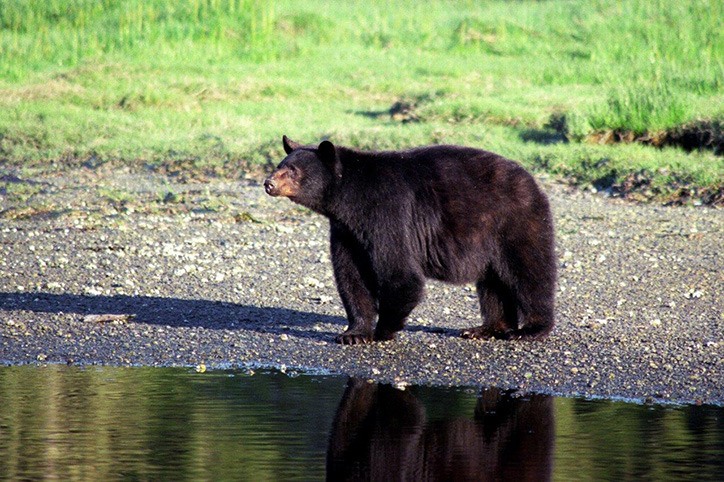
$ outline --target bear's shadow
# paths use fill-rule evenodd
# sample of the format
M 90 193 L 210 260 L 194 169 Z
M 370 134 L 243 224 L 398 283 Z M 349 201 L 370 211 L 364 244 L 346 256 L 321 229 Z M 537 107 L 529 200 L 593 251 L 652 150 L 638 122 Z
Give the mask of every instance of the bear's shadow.
M 201 327 L 207 329 L 241 329 L 273 334 L 292 333 L 296 336 L 319 340 L 331 338 L 343 329 L 347 321 L 342 317 L 275 307 L 250 306 L 221 301 L 125 295 L 96 296 L 73 294 L 60 294 L 41 292 L 0 292 L 0 311 L 21 310 L 42 313 L 74 313 L 80 316 L 110 314 L 121 314 L 134 315 L 133 322 L 174 327 Z M 336 332 L 314 329 L 318 323 L 326 323 L 335 325 L 340 328 Z

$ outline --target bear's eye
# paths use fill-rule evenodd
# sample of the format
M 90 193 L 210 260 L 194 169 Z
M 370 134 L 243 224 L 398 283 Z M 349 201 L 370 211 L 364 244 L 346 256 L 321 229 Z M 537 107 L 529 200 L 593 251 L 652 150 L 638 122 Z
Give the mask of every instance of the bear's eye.
M 298 169 L 297 167 L 293 165 L 289 165 L 288 167 L 288 171 L 291 177 L 296 178 L 298 175 Z

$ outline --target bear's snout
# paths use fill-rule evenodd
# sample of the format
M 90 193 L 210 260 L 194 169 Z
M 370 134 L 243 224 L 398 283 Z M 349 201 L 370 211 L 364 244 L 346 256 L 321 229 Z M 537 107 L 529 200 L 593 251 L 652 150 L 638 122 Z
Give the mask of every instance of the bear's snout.
M 271 178 L 267 178 L 264 182 L 264 184 L 265 190 L 268 195 L 275 196 L 276 194 L 276 186 L 273 179 Z
M 276 197 L 280 196 L 292 198 L 298 194 L 300 187 L 298 182 L 294 179 L 292 177 L 288 168 L 282 167 L 273 172 L 264 182 L 265 191 L 268 195 Z

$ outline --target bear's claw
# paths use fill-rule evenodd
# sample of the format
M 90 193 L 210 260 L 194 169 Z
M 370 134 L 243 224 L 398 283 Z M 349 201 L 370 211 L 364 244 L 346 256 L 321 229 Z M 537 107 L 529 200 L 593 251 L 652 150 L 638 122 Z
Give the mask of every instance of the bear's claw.
M 371 343 L 374 340 L 370 334 L 366 334 L 350 332 L 345 332 L 341 334 L 336 336 L 335 341 L 340 344 L 345 345 L 358 345 Z

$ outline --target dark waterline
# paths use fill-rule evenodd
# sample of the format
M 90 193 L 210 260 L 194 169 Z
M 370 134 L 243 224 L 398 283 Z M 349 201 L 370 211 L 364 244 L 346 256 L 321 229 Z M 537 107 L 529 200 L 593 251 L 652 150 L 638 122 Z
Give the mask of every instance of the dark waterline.
M 85 368 L 58 366 L 0 367 L 0 480 L 54 479 L 59 480 L 321 480 L 325 479 L 474 480 L 721 480 L 724 473 L 724 408 L 709 406 L 645 406 L 621 402 L 581 400 L 540 395 L 512 396 L 494 389 L 407 387 L 403 389 L 339 377 L 284 374 L 277 372 L 218 371 L 202 373 L 176 368 Z

